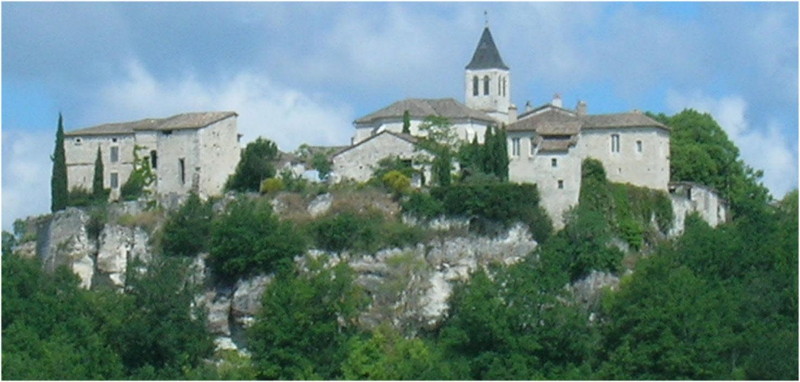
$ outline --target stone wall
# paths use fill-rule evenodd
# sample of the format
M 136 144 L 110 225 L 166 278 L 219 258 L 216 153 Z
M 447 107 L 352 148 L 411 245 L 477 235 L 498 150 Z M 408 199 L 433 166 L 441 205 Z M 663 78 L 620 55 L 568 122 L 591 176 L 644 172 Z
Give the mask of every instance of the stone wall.
M 382 159 L 394 156 L 403 159 L 413 160 L 416 156 L 431 156 L 425 152 L 416 150 L 415 144 L 392 134 L 384 132 L 333 156 L 332 163 L 333 179 L 338 180 L 353 180 L 359 182 L 364 182 L 370 179 L 378 163 Z M 425 179 L 431 179 L 429 169 L 419 166 L 415 166 L 425 171 Z
M 132 134 L 126 135 L 112 135 L 84 136 L 80 137 L 66 136 L 64 144 L 67 167 L 68 189 L 81 188 L 91 191 L 94 174 L 94 168 L 98 147 L 100 148 L 104 169 L 104 187 L 111 189 L 111 199 L 119 197 L 119 189 L 128 178 L 133 168 L 133 152 L 135 144 L 135 140 Z M 113 163 L 111 156 L 111 147 L 118 149 L 118 160 Z M 117 187 L 111 187 L 111 181 L 112 173 L 117 175 Z
M 698 213 L 701 218 L 713 227 L 728 221 L 730 216 L 730 212 L 726 201 L 720 197 L 714 190 L 709 187 L 694 183 L 688 182 L 675 182 L 669 184 L 669 191 L 675 218 L 675 223 L 669 233 L 670 236 L 677 236 L 683 233 L 684 227 L 685 217 L 692 213 Z
M 576 153 L 581 159 L 592 158 L 602 161 L 609 181 L 619 183 L 628 183 L 637 186 L 666 191 L 670 175 L 669 152 L 669 133 L 660 128 L 616 128 L 614 129 L 584 129 L 580 134 L 576 148 Z M 611 152 L 611 138 L 613 134 L 619 136 L 619 152 Z M 639 152 L 639 141 L 642 146 Z

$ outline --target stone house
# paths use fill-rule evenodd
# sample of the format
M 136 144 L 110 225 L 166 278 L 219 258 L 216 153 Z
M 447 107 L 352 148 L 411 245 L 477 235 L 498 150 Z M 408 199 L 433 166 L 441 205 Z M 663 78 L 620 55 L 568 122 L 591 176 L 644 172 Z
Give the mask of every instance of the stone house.
M 239 136 L 236 123 L 238 115 L 234 112 L 200 112 L 181 114 L 166 118 L 156 119 L 152 118 L 129 122 L 105 124 L 66 132 L 64 141 L 69 189 L 82 188 L 91 190 L 96 156 L 99 147 L 104 165 L 104 187 L 111 189 L 110 199 L 115 200 L 119 198 L 121 188 L 134 170 L 134 161 L 136 157 L 148 163 L 154 172 L 155 180 L 149 189 L 158 195 L 176 194 L 181 195 L 194 191 L 203 197 L 221 194 L 227 177 L 234 172 L 240 156 Z
M 399 133 L 387 130 L 382 131 L 336 153 L 332 157 L 332 167 L 333 177 L 332 181 L 336 182 L 344 180 L 350 180 L 358 182 L 364 182 L 370 179 L 380 160 L 389 157 L 395 157 L 406 162 L 420 172 L 420 176 L 412 179 L 412 185 L 418 187 L 424 184 L 426 179 L 430 179 L 431 175 L 430 165 L 427 165 L 433 157 L 430 153 L 417 147 L 417 138 L 411 135 Z

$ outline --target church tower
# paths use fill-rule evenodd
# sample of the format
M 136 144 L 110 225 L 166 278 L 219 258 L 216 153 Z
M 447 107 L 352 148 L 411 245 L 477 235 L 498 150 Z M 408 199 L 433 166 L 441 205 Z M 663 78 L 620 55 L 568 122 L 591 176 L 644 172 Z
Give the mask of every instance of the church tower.
M 486 26 L 482 34 L 472 59 L 465 69 L 465 105 L 473 109 L 482 111 L 503 123 L 510 123 L 509 119 L 511 86 L 510 72 L 508 67 L 504 64 L 495 44 L 488 26 Z

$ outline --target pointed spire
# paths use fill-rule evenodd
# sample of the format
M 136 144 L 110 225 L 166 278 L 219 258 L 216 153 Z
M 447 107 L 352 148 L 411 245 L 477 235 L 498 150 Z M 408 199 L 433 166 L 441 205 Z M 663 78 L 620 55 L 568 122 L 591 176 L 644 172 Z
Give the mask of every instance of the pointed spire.
M 465 69 L 472 69 L 470 70 L 481 69 L 500 69 L 507 70 L 509 69 L 504 63 L 494 42 L 490 31 L 487 25 L 484 29 L 483 33 L 480 39 L 472 59 Z

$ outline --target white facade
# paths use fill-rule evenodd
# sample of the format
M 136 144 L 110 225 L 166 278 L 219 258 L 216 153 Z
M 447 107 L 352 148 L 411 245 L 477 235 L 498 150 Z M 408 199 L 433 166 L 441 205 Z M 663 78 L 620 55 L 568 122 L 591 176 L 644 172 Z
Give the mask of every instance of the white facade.
M 121 186 L 127 181 L 134 167 L 134 149 L 140 158 L 150 164 L 156 178 L 149 188 L 157 194 L 184 194 L 194 191 L 203 197 L 221 194 L 226 180 L 234 171 L 240 156 L 235 112 L 222 113 L 197 113 L 183 114 L 163 119 L 152 119 L 120 124 L 103 125 L 65 133 L 65 150 L 68 173 L 68 187 L 91 190 L 97 149 L 100 147 L 104 168 L 104 186 L 111 190 L 110 199 L 119 199 Z
M 637 186 L 660 190 L 666 190 L 669 182 L 670 173 L 669 160 L 669 132 L 665 129 L 650 127 L 614 127 L 610 128 L 582 130 L 577 143 L 576 152 L 583 158 L 594 158 L 600 160 L 603 164 L 609 181 L 620 183 L 628 183 Z
M 332 176 L 336 181 L 349 180 L 360 182 L 365 182 L 371 178 L 379 161 L 385 158 L 394 157 L 409 161 L 415 169 L 420 170 L 424 175 L 424 179 L 430 179 L 430 166 L 422 165 L 420 159 L 430 160 L 432 156 L 425 151 L 417 149 L 413 138 L 385 131 L 335 154 L 332 158 Z

